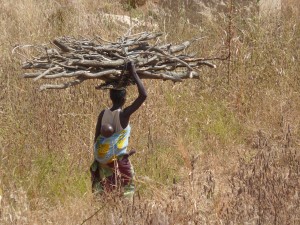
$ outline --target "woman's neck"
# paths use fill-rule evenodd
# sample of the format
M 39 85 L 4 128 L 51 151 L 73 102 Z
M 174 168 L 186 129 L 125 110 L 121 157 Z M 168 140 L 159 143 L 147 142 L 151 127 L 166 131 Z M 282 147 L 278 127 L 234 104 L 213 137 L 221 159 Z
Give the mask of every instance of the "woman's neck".
M 122 107 L 122 105 L 116 104 L 112 106 L 110 110 L 113 111 L 115 110 L 123 108 Z

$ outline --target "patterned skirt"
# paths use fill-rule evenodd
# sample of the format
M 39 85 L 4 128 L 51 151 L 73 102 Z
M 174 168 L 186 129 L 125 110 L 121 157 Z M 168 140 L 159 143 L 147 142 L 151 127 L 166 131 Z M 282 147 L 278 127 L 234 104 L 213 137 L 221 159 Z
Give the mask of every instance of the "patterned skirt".
M 129 155 L 127 154 L 117 158 L 116 160 L 110 163 L 106 164 L 101 164 L 95 160 L 94 161 L 90 168 L 92 184 L 92 189 L 93 193 L 97 194 L 101 194 L 108 193 L 114 191 L 119 191 L 124 196 L 129 198 L 133 197 L 134 191 L 134 185 L 133 181 L 134 175 L 134 171 L 129 159 L 128 160 Z

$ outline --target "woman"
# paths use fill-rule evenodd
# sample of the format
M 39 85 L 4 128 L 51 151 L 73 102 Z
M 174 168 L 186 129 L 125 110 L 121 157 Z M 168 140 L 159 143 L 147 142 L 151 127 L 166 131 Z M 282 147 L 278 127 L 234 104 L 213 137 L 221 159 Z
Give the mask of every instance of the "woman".
M 110 98 L 112 102 L 112 108 L 103 110 L 99 115 L 95 135 L 94 157 L 95 159 L 91 167 L 92 181 L 92 191 L 98 193 L 109 192 L 117 187 L 121 187 L 124 189 L 123 196 L 133 196 L 134 191 L 133 176 L 134 174 L 132 166 L 128 158 L 130 154 L 127 151 L 128 141 L 131 129 L 129 122 L 131 116 L 143 103 L 147 99 L 147 94 L 142 82 L 136 72 L 135 66 L 131 61 L 127 65 L 129 75 L 132 76 L 137 86 L 139 94 L 136 100 L 129 106 L 123 109 L 126 99 L 126 89 L 110 89 Z

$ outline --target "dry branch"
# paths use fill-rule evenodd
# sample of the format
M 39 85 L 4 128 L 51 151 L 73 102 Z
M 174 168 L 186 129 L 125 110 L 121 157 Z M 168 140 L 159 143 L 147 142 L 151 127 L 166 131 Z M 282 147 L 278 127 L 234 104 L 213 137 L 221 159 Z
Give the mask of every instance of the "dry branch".
M 129 77 L 126 68 L 127 61 L 132 61 L 135 63 L 137 72 L 141 79 L 153 79 L 170 80 L 178 83 L 184 79 L 199 77 L 199 68 L 203 66 L 207 66 L 215 69 L 215 65 L 203 58 L 195 58 L 191 55 L 183 54 L 186 49 L 196 40 L 186 41 L 179 45 L 165 44 L 160 44 L 158 39 L 163 33 L 152 33 L 144 32 L 139 34 L 127 35 L 122 37 L 116 42 L 103 41 L 102 37 L 96 37 L 97 40 L 77 39 L 70 37 L 64 37 L 56 38 L 53 42 L 54 48 L 44 48 L 44 53 L 38 57 L 34 57 L 30 60 L 25 61 L 22 68 L 32 70 L 32 72 L 23 74 L 23 78 L 33 78 L 34 81 L 41 79 L 72 79 L 58 84 L 45 84 L 41 86 L 40 90 L 51 89 L 63 89 L 77 85 L 88 79 L 95 79 L 104 81 L 101 87 L 109 87 L 124 86 L 132 84 L 133 80 Z M 100 40 L 104 44 L 99 44 Z M 19 50 L 25 49 L 21 47 Z

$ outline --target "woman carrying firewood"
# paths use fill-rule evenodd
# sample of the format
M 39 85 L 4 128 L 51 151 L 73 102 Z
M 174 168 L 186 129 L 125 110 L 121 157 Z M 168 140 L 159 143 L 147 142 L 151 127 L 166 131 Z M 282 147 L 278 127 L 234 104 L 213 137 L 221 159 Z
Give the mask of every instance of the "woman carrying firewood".
M 134 152 L 127 152 L 128 141 L 131 129 L 129 123 L 130 117 L 143 103 L 147 99 L 147 94 L 142 82 L 136 72 L 135 65 L 131 62 L 127 62 L 126 67 L 128 68 L 129 76 L 133 78 L 137 86 L 139 94 L 136 100 L 129 106 L 123 109 L 122 108 L 126 100 L 126 88 L 118 89 L 110 89 L 110 98 L 112 102 L 112 108 L 103 110 L 99 115 L 95 133 L 94 146 L 94 161 L 90 169 L 92 178 L 92 191 L 95 193 L 104 193 L 109 192 L 117 188 L 122 188 L 124 196 L 128 197 L 132 197 L 134 193 L 134 188 L 133 179 L 134 173 L 133 168 L 128 158 Z

